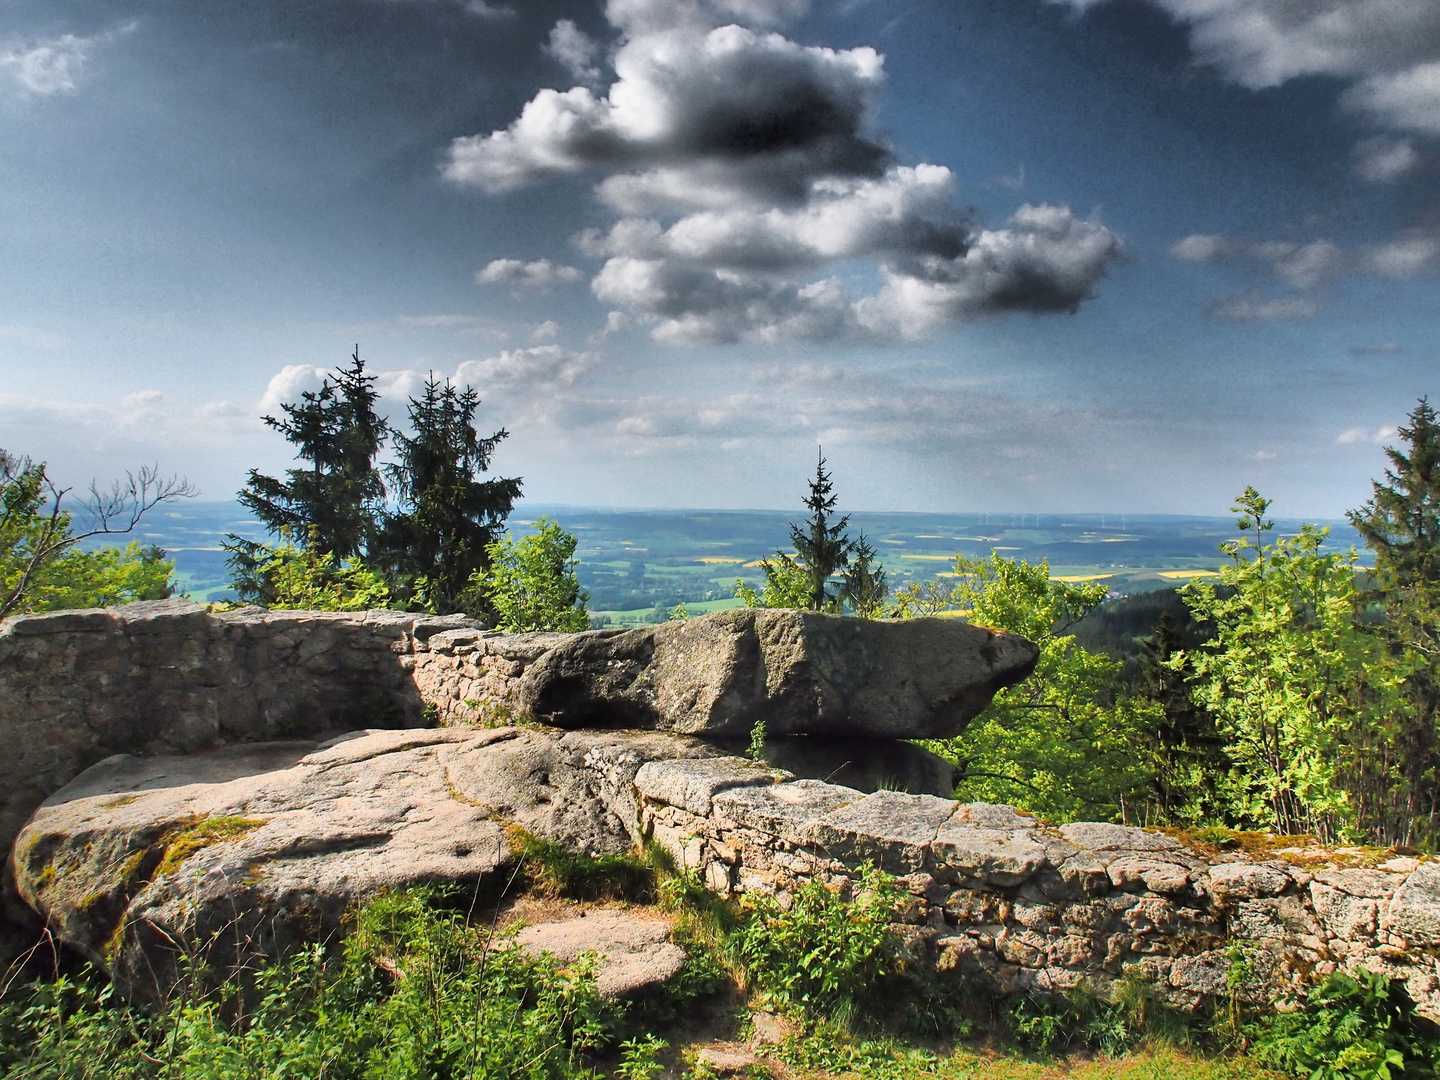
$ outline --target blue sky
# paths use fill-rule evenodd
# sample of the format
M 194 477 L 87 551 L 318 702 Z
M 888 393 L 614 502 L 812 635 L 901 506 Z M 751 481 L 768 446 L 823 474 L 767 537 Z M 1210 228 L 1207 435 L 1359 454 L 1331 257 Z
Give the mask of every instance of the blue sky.
M 0 447 L 48 460 L 61 482 L 83 484 L 148 462 L 192 477 L 208 498 L 228 498 L 251 468 L 283 470 L 290 448 L 259 421 L 360 348 L 396 418 L 428 372 L 474 384 L 485 428 L 510 430 L 495 463 L 536 501 L 639 506 L 796 507 L 821 442 L 847 509 L 1221 513 L 1251 483 L 1285 516 L 1334 517 L 1365 499 L 1396 427 L 1440 372 L 1440 7 L 1431 0 L 616 0 L 240 0 L 222 5 L 160 0 L 5 0 L 0 36 Z

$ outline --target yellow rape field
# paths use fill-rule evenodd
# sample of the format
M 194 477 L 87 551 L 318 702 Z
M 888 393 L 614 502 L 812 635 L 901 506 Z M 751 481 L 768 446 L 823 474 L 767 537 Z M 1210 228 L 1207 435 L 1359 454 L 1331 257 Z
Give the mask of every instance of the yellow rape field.
M 1157 576 L 1169 580 L 1186 580 L 1196 578 L 1218 576 L 1218 571 L 1199 569 L 1193 570 L 1159 571 Z

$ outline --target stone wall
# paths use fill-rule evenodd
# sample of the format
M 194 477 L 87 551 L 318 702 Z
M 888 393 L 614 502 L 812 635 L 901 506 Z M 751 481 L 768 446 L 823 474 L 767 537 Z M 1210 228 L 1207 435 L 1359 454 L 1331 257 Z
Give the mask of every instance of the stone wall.
M 741 759 L 649 761 L 634 777 L 642 802 L 637 834 L 654 837 L 714 892 L 786 894 L 810 878 L 849 889 L 865 862 L 902 877 L 912 897 L 901 930 L 915 962 L 981 977 L 999 993 L 1063 991 L 1084 980 L 1102 987 L 1134 969 L 1178 1006 L 1189 1007 L 1228 993 L 1227 974 L 1238 959 L 1250 965 L 1256 976 L 1243 991 L 1264 1001 L 1298 993 L 1335 969 L 1362 966 L 1403 981 L 1425 1014 L 1440 1019 L 1440 863 L 1359 850 L 1286 850 L 1269 860 L 1255 860 L 1239 852 L 1203 852 L 1161 832 L 1096 822 L 1049 828 L 1011 808 L 884 791 L 868 794 L 813 780 L 783 781 Z
M 21 825 L 39 803 L 86 768 L 113 754 L 185 753 L 229 744 L 317 736 L 359 728 L 433 725 L 423 687 L 448 686 L 449 656 L 428 653 L 427 641 L 437 632 L 475 626 L 468 619 L 383 611 L 355 613 L 272 612 L 246 608 L 217 614 L 185 601 L 159 601 L 116 608 L 24 616 L 0 622 L 0 802 L 0 844 L 7 851 Z M 449 714 L 464 706 L 447 697 L 440 713 Z M 416 679 L 416 667 L 427 669 L 427 677 Z

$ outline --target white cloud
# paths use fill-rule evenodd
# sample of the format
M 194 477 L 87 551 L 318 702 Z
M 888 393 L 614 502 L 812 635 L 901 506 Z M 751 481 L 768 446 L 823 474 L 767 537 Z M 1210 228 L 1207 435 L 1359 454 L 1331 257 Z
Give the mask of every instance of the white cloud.
M 625 312 L 617 310 L 608 311 L 605 324 L 587 338 L 587 344 L 594 346 L 611 336 L 627 329 L 631 326 L 632 320 Z
M 532 332 L 532 338 L 537 341 L 550 341 L 557 337 L 561 331 L 560 324 L 554 320 L 546 320 L 535 327 Z
M 1267 298 L 1254 292 L 1220 298 L 1208 307 L 1206 313 L 1215 318 L 1238 321 L 1262 321 L 1305 320 L 1313 318 L 1317 313 L 1317 306 L 1314 301 L 1303 297 Z
M 1406 279 L 1430 270 L 1440 259 L 1440 235 L 1426 230 L 1417 229 L 1404 232 L 1367 250 L 1366 255 L 1370 267 L 1382 276 L 1394 279 Z
M 314 392 L 320 389 L 326 370 L 312 365 L 288 365 L 272 376 L 256 407 L 256 415 L 280 417 L 282 404 L 298 402 L 304 392 Z
M 682 173 L 681 187 L 726 191 L 733 196 L 804 197 L 810 180 L 827 175 L 872 175 L 883 163 L 887 152 L 862 132 L 883 79 L 883 59 L 868 47 L 840 51 L 799 45 L 775 33 L 763 34 L 735 24 L 713 28 L 690 24 L 629 35 L 613 57 L 617 80 L 602 97 L 585 87 L 540 91 L 507 129 L 454 140 L 442 173 L 453 182 L 500 193 L 553 176 L 593 169 L 613 172 L 640 169 L 631 182 L 643 187 L 648 169 Z M 618 4 L 608 9 L 614 23 Z
M 1432 135 L 1440 134 L 1440 59 L 1403 70 L 1372 75 L 1347 91 L 1344 98 L 1346 104 L 1388 127 Z
M 1365 180 L 1376 183 L 1386 183 L 1395 181 L 1413 172 L 1420 162 L 1420 157 L 1412 141 L 1408 139 L 1393 139 L 1381 136 L 1364 140 L 1356 145 L 1354 152 L 1355 172 Z
M 1394 437 L 1397 432 L 1395 428 L 1387 426 L 1376 429 L 1361 427 L 1354 427 L 1341 432 L 1335 441 L 1342 445 L 1365 444 L 1378 444 Z
M 133 30 L 137 24 L 132 22 L 108 32 L 88 37 L 66 34 L 52 38 L 24 40 L 13 39 L 0 45 L 0 82 L 7 84 L 9 92 L 23 99 L 75 94 L 88 63 L 97 47 Z
M 552 28 L 544 52 L 563 65 L 572 77 L 585 84 L 593 84 L 599 81 L 602 73 L 597 61 L 602 51 L 601 46 L 569 19 L 562 19 Z
M 1224 236 L 1209 234 L 1193 234 L 1176 241 L 1170 248 L 1171 255 L 1182 261 L 1208 264 L 1216 262 L 1234 250 L 1234 243 Z
M 456 372 L 455 381 L 473 386 L 482 393 L 524 390 L 552 390 L 573 385 L 577 380 L 595 370 L 600 364 L 599 354 L 592 352 L 576 352 L 554 345 L 543 345 L 535 347 L 503 351 L 498 356 L 461 363 Z
M 1404 347 L 1395 342 L 1382 342 L 1380 343 L 1364 344 L 1351 346 L 1348 351 L 1352 356 L 1376 356 L 1397 355 L 1404 352 Z
M 556 265 L 546 258 L 527 262 L 519 259 L 502 258 L 493 260 L 475 274 L 475 280 L 481 284 L 508 284 L 517 288 L 531 288 L 547 292 L 559 283 L 571 283 L 581 280 L 584 276 L 578 268 L 564 265 Z

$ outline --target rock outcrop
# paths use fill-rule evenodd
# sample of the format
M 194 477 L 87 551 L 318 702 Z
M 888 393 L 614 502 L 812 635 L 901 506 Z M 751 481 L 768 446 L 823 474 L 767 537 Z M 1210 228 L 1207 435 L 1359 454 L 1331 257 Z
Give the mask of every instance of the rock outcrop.
M 570 727 L 640 727 L 743 738 L 762 719 L 771 735 L 856 735 L 896 739 L 954 734 L 1002 687 L 1021 679 L 1035 664 L 1036 647 L 1021 638 L 943 618 L 880 623 L 802 612 L 738 610 L 629 631 L 506 635 L 483 630 L 471 619 L 389 611 L 338 613 L 244 609 L 217 613 L 184 601 L 161 601 L 108 609 L 24 616 L 0 622 L 0 740 L 13 751 L 0 759 L 0 847 L 6 848 L 38 803 L 88 767 L 113 754 L 183 754 L 225 745 L 332 735 L 358 728 L 410 728 L 471 721 L 492 723 L 541 718 Z
M 722 753 L 696 738 L 654 731 L 570 731 L 539 727 L 363 733 L 322 748 L 281 744 L 162 759 L 117 758 L 97 766 L 45 802 L 16 844 L 14 863 L 22 891 L 66 939 L 109 966 L 128 993 L 144 993 L 174 977 L 176 945 L 210 945 L 212 961 L 223 965 L 340 931 L 344 905 L 382 888 L 429 881 L 463 881 L 489 891 L 504 883 L 512 861 L 504 830 L 512 822 L 578 850 L 611 850 L 653 838 L 716 893 L 788 894 L 808 879 L 850 889 L 867 862 L 901 877 L 911 897 L 897 927 L 913 962 L 966 973 L 1002 994 L 1064 990 L 1086 980 L 1101 986 L 1137 970 L 1174 1004 L 1190 1007 L 1235 990 L 1264 1000 L 1294 994 L 1335 968 L 1362 965 L 1400 979 L 1428 1016 L 1440 1017 L 1440 863 L 1359 852 L 1290 851 L 1270 860 L 1196 849 L 1162 833 L 1097 822 L 1050 827 L 1010 808 L 883 790 L 867 793 Z M 1230 986 L 1237 953 L 1256 974 L 1246 986 Z
M 952 619 L 864 620 L 816 612 L 744 608 L 629 630 L 571 635 L 548 650 L 523 672 L 513 695 L 522 713 L 564 727 L 644 727 L 717 737 L 744 736 L 759 724 L 772 736 L 811 735 L 882 739 L 953 737 L 1001 691 L 1032 672 L 1039 650 L 1027 639 Z M 465 635 L 453 632 L 444 641 L 458 649 Z
M 510 828 L 517 825 L 583 853 L 627 850 L 633 842 L 634 776 L 645 763 L 664 758 L 716 757 L 717 751 L 686 737 L 648 733 L 564 733 L 553 730 L 451 728 L 357 733 L 324 746 L 293 742 L 231 747 L 194 755 L 140 758 L 120 754 L 93 767 L 44 803 L 18 838 L 13 861 L 20 893 L 65 940 L 108 969 L 124 992 L 135 997 L 162 994 L 180 975 L 183 954 L 205 955 L 217 971 L 242 967 L 256 956 L 284 955 L 300 943 L 338 936 L 348 906 L 385 890 L 421 884 L 462 883 L 488 891 L 514 863 Z

